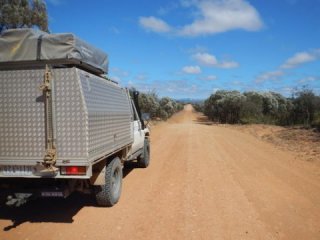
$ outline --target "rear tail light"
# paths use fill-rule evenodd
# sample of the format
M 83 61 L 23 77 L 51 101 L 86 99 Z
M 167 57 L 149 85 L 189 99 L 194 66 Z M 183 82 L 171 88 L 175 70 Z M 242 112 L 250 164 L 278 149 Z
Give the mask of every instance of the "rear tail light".
M 84 166 L 65 166 L 60 168 L 61 175 L 85 175 L 86 173 L 86 167 Z

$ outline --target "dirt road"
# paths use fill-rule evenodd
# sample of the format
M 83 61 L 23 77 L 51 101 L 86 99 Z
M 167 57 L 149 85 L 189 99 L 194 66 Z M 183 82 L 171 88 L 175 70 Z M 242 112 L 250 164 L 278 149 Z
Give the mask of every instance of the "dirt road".
M 191 106 L 187 106 L 185 110 L 176 115 L 166 123 L 162 123 L 152 128 L 152 162 L 148 169 L 125 170 L 122 196 L 119 203 L 113 208 L 98 208 L 92 198 L 75 195 L 66 200 L 38 200 L 18 209 L 0 208 L 0 240 L 15 239 L 43 240 L 56 239 L 166 239 L 320 239 L 320 168 L 313 163 L 297 160 L 291 153 L 278 150 L 273 146 L 259 140 L 250 135 L 223 126 L 211 125 L 199 114 L 193 112 Z

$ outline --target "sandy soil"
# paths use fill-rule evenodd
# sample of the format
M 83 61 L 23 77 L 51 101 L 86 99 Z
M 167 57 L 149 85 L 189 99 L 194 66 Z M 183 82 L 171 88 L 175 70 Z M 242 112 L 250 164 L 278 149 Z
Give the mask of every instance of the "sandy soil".
M 0 239 L 31 239 L 148 239 L 299 239 L 320 239 L 320 169 L 315 163 L 306 161 L 297 161 L 295 152 L 284 151 L 247 133 L 222 126 L 210 125 L 203 116 L 193 112 L 191 106 L 187 106 L 184 111 L 177 114 L 167 122 L 159 124 L 152 129 L 152 161 L 149 169 L 126 169 L 122 196 L 119 203 L 114 208 L 98 208 L 91 197 L 80 195 L 74 195 L 66 200 L 37 200 L 21 208 L 15 209 L 0 208 Z
M 302 160 L 309 161 L 313 161 L 320 165 L 320 133 L 314 129 L 306 129 L 297 126 L 293 127 L 285 127 L 269 125 L 259 124 L 252 124 L 250 125 L 228 125 L 228 127 L 236 129 L 250 134 L 258 138 L 266 141 L 281 149 L 287 150 L 295 153 L 297 159 Z

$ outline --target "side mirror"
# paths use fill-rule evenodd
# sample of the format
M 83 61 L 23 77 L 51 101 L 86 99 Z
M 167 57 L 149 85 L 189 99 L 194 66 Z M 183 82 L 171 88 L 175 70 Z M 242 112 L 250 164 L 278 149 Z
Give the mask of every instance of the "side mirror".
M 151 120 L 150 119 L 150 113 L 142 113 L 142 120 L 147 121 Z
M 146 126 L 148 126 L 149 123 L 151 119 L 150 117 L 150 113 L 142 113 L 142 117 L 141 115 L 142 119 L 142 121 L 144 121 Z

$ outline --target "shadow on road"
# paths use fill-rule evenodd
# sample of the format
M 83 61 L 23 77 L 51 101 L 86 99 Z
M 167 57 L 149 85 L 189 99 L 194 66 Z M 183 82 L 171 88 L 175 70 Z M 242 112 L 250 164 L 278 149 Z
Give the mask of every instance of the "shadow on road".
M 193 120 L 195 123 L 205 125 L 213 125 L 214 123 L 207 118 L 208 117 L 201 115 L 203 116 L 198 116 L 196 120 Z
M 12 224 L 3 228 L 3 231 L 9 231 L 13 229 L 26 222 L 36 223 L 41 222 L 66 223 L 73 223 L 73 217 L 84 207 L 98 207 L 95 200 L 94 195 L 77 193 L 74 193 L 65 199 L 61 198 L 41 198 L 31 201 L 24 205 L 18 208 L 14 207 L 8 207 L 2 204 L 0 206 L 0 219 L 12 220 Z M 137 166 L 133 163 L 126 166 L 123 170 L 123 176 L 124 178 Z
M 129 162 L 125 162 L 123 170 L 123 178 L 124 178 L 131 172 L 136 168 L 138 168 L 137 163 L 135 162 L 131 162 L 131 161 Z
M 24 205 L 20 207 L 16 208 L 4 206 L 0 206 L 0 219 L 7 219 L 12 221 L 12 225 L 6 226 L 2 231 L 8 231 L 26 222 L 48 222 L 71 223 L 73 222 L 73 218 L 83 207 L 88 206 L 96 206 L 94 196 L 76 193 L 65 199 L 54 198 L 42 199 L 38 199 L 31 201 Z

